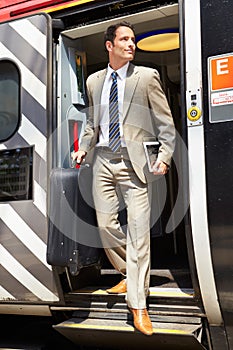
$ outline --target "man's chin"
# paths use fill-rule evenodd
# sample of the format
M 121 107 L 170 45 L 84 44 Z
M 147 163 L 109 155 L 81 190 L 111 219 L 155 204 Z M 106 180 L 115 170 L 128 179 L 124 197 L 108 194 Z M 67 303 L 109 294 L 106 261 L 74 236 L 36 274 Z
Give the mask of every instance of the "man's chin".
M 134 55 L 129 55 L 128 60 L 131 61 L 134 59 Z

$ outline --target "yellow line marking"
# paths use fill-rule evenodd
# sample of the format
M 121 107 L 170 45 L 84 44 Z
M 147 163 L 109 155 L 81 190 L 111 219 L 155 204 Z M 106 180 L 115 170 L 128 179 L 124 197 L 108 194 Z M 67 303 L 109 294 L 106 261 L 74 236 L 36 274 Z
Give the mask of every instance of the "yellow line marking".
M 96 1 L 94 0 L 78 0 L 80 1 L 75 1 L 69 4 L 63 5 L 59 5 L 59 6 L 43 10 L 42 8 L 43 12 L 49 13 L 50 12 L 52 12 L 62 10 L 66 8 L 75 7 L 73 6 L 80 5 L 86 3 Z
M 179 291 L 150 291 L 150 296 L 158 296 L 177 297 L 190 297 L 190 298 L 194 296 L 194 294 L 193 292 L 187 293 L 189 292 Z M 94 290 L 82 289 L 84 290 L 79 290 L 76 292 L 85 294 L 87 293 L 101 295 L 110 295 L 103 289 Z M 125 293 L 120 293 L 123 295 L 125 295 Z
M 181 297 L 193 297 L 194 293 L 189 293 L 181 291 L 173 291 L 175 292 L 166 291 L 162 292 L 164 291 L 154 292 L 153 291 L 149 293 L 151 294 L 149 295 L 159 295 L 157 296 L 162 295 L 170 296 Z
M 70 323 L 62 323 L 62 327 L 72 328 L 100 330 L 113 331 L 125 331 L 134 332 L 135 330 L 135 328 L 131 326 L 115 326 L 97 325 L 93 325 Z M 184 330 L 172 329 L 153 328 L 153 332 L 155 333 L 176 334 L 191 334 L 191 332 L 185 331 Z

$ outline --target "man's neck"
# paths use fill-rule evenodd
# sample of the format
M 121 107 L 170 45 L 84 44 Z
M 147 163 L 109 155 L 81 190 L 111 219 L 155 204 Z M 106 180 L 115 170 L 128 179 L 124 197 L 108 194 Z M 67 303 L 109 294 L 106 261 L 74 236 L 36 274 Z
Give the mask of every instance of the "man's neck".
M 129 61 L 117 62 L 112 61 L 114 60 L 110 60 L 109 64 L 111 68 L 115 71 L 119 70 L 121 68 L 126 65 Z
M 129 64 L 129 61 L 123 64 L 118 66 L 114 66 L 114 67 L 109 63 L 110 68 L 111 68 L 115 71 L 119 70 L 120 69 Z

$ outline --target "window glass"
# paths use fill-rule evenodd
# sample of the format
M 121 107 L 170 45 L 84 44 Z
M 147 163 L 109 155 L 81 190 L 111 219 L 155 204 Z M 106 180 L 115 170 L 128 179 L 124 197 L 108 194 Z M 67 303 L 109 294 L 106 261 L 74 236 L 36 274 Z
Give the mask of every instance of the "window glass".
M 32 190 L 33 158 L 33 147 L 27 147 L 25 148 L 20 148 L 12 149 L 0 150 L 0 202 L 11 201 L 23 200 L 27 200 L 32 199 Z
M 17 67 L 13 62 L 5 60 L 1 60 L 0 63 L 0 143 L 10 138 L 17 130 L 19 125 L 20 119 L 20 76 L 19 71 Z

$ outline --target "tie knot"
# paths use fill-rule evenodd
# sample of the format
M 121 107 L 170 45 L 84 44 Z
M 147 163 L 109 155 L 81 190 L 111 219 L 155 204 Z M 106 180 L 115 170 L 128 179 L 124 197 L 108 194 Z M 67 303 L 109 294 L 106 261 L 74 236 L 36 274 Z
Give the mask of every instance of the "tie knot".
M 118 75 L 116 71 L 113 71 L 111 74 L 112 79 L 115 80 L 117 79 L 117 75 Z

